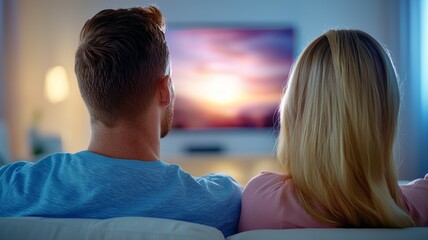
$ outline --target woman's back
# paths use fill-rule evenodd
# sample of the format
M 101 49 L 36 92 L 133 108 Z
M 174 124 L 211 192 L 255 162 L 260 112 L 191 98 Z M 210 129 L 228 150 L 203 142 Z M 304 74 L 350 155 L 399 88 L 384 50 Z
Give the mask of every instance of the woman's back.
M 280 128 L 277 147 L 277 158 L 282 168 L 282 174 L 292 179 L 283 182 L 284 192 L 280 195 L 281 209 L 292 199 L 298 202 L 300 207 L 315 220 L 325 226 L 352 227 L 405 227 L 414 226 L 415 222 L 410 216 L 397 181 L 393 156 L 393 150 L 400 104 L 400 97 L 397 76 L 388 52 L 371 36 L 359 30 L 330 30 L 316 39 L 306 47 L 293 66 L 280 107 Z M 255 211 L 256 205 L 246 209 L 244 204 L 242 221 L 246 221 L 246 211 Z M 253 199 L 264 190 L 260 188 L 254 194 Z M 251 193 L 252 182 L 246 191 Z
M 294 183 L 290 177 L 280 174 L 268 172 L 264 172 L 251 180 L 244 190 L 242 198 L 242 207 L 239 228 L 239 232 L 260 229 L 279 229 L 302 228 L 324 228 L 341 227 L 337 225 L 331 225 L 324 223 L 310 215 L 300 204 L 297 197 Z M 414 220 L 417 226 L 428 226 L 428 187 L 428 173 L 424 179 L 418 179 L 407 184 L 400 186 L 403 194 L 403 200 L 406 206 L 406 209 Z

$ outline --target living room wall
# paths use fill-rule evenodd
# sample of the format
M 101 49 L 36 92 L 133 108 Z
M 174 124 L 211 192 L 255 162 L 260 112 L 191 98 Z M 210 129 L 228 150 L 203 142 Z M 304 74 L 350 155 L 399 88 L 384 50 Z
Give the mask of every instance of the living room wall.
M 4 54 L 1 54 L 0 59 L 0 120 L 5 118 L 5 113 L 5 97 L 3 93 L 4 88 L 5 90 L 4 77 Z M 4 46 L 4 19 L 0 16 L 0 48 L 2 51 L 5 47 Z M 3 0 L 0 0 L 0 13 L 3 13 Z M 1 16 L 3 16 L 4 15 L 0 15 Z

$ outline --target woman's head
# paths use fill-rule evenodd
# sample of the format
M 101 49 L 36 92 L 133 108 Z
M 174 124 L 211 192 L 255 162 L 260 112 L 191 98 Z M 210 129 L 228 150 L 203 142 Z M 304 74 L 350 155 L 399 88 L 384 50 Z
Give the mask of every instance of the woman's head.
M 396 73 L 388 52 L 371 36 L 359 30 L 330 30 L 313 41 L 302 53 L 293 67 L 287 87 L 280 106 L 281 127 L 278 142 L 278 159 L 287 174 L 291 175 L 296 185 L 301 202 L 309 208 L 314 206 L 310 199 L 314 199 L 323 206 L 324 211 L 312 213 L 326 222 L 334 224 L 342 223 L 346 225 L 383 225 L 373 217 L 379 209 L 372 209 L 368 205 L 376 205 L 376 199 L 385 200 L 385 196 L 389 195 L 391 206 L 400 204 L 393 158 L 393 146 L 397 125 L 400 101 L 399 90 Z M 359 211 L 361 215 L 355 215 L 355 209 Z

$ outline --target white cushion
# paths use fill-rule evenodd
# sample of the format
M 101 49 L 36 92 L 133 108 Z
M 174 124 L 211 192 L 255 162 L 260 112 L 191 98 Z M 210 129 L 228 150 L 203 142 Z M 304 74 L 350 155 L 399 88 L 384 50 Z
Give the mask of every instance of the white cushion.
M 9 239 L 18 240 L 22 239 L 41 240 L 101 240 L 125 239 L 130 240 L 136 239 L 155 240 L 175 239 L 190 240 L 194 239 L 203 240 L 224 240 L 223 234 L 216 228 L 199 224 L 173 220 L 152 218 L 140 217 L 124 217 L 105 219 L 52 218 L 30 217 L 10 217 L 8 218 L 0 218 L 0 239 Z
M 34 217 L 11 217 L 7 218 L 0 218 L 0 240 L 10 240 L 8 239 L 19 240 L 23 239 L 40 240 L 104 240 L 123 239 L 132 240 L 136 239 L 153 240 L 166 240 L 170 239 L 187 240 L 224 240 L 222 233 L 217 229 L 212 227 L 198 224 L 180 221 L 164 219 L 140 217 L 123 217 L 107 219 L 48 218 Z M 424 240 L 428 239 L 428 228 L 385 229 L 369 229 L 317 228 L 295 229 L 271 230 L 259 230 L 244 232 L 228 237 L 227 240 L 264 240 L 311 240 L 315 239 L 324 240 L 337 240 L 341 239 L 352 240 L 376 240 L 380 239 L 397 240 Z
M 315 239 L 320 240 L 363 240 L 381 240 L 385 239 L 390 240 L 428 240 L 428 228 L 414 227 L 415 228 L 393 229 L 380 228 L 374 229 L 361 229 L 353 228 L 355 229 L 346 228 L 348 229 L 340 228 L 315 228 L 295 229 L 273 230 L 257 230 L 244 232 L 228 237 L 227 240 L 258 240 L 262 239 L 271 240 L 311 240 Z

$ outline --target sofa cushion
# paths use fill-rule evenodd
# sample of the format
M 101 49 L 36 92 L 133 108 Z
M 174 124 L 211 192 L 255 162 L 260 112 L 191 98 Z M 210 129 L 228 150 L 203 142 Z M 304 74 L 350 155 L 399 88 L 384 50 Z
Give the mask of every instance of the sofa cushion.
M 164 219 L 140 217 L 124 217 L 105 219 L 50 218 L 34 217 L 9 217 L 7 218 L 0 218 L 0 239 L 10 239 L 19 240 L 23 239 L 42 240 L 51 240 L 55 239 L 66 240 L 102 240 L 124 239 L 131 240 L 135 239 L 156 240 L 167 239 L 189 240 L 196 239 L 205 240 L 224 240 L 222 233 L 217 229 L 212 227 L 198 224 L 180 221 Z M 354 229 L 332 228 L 327 229 L 321 228 L 292 229 L 274 230 L 257 230 L 239 233 L 227 238 L 227 240 L 257 240 L 261 239 L 276 240 L 285 240 L 289 239 L 310 240 L 314 239 L 327 240 L 337 240 L 341 239 L 358 240 L 362 239 L 367 240 L 375 239 L 402 240 L 423 240 L 428 239 L 428 228 L 415 228 L 393 229 Z
M 428 239 L 428 228 L 418 227 L 413 228 L 395 229 L 378 228 L 376 229 L 362 229 L 352 228 L 354 229 L 346 228 L 316 228 L 294 229 L 272 230 L 256 230 L 244 232 L 228 237 L 227 240 L 258 240 L 262 239 L 277 240 L 311 240 L 315 239 L 320 240 L 381 240 L 424 240 Z
M 0 239 L 11 239 L 18 240 L 23 239 L 42 240 L 52 240 L 56 239 L 67 240 L 100 240 L 125 239 L 130 240 L 137 239 L 154 240 L 175 239 L 190 240 L 188 239 L 224 240 L 223 234 L 217 229 L 212 227 L 199 224 L 173 220 L 141 217 L 122 217 L 107 219 L 48 218 L 36 217 L 9 217 L 7 218 L 0 218 Z

